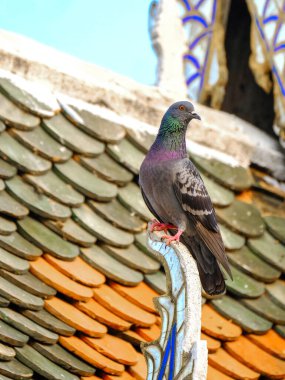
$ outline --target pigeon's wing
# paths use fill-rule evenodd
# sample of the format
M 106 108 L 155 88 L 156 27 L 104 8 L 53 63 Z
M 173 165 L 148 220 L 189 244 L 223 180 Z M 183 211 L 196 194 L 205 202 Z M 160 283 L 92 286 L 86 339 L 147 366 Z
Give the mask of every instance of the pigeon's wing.
M 160 218 L 151 205 L 151 204 L 148 199 L 143 190 L 142 187 L 140 187 L 142 196 L 149 210 L 155 217 L 158 221 L 162 222 L 161 218 Z
M 198 171 L 190 160 L 183 160 L 181 163 L 181 167 L 176 168 L 173 185 L 175 194 L 179 202 L 189 219 L 191 219 L 191 224 L 195 226 L 195 230 L 199 236 L 217 259 L 225 268 L 229 273 L 230 271 L 223 242 L 220 233 L 216 218 L 215 211 L 206 188 Z

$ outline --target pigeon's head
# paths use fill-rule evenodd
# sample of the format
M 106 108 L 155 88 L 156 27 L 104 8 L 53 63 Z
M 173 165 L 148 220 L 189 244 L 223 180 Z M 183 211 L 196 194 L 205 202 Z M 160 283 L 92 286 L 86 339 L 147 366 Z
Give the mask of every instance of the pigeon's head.
M 192 119 L 196 119 L 201 120 L 200 116 L 196 113 L 194 111 L 194 107 L 192 103 L 187 101 L 180 101 L 175 103 L 170 106 L 166 113 L 166 116 L 175 119 L 181 123 L 182 125 L 187 126 Z

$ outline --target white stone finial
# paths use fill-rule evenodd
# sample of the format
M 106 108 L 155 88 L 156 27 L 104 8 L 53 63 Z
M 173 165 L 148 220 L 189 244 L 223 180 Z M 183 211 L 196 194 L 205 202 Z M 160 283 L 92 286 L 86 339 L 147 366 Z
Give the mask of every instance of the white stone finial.
M 157 76 L 157 84 L 161 90 L 168 93 L 168 95 L 177 96 L 184 98 L 187 97 L 187 88 L 185 78 L 183 57 L 187 50 L 186 38 L 181 19 L 179 16 L 179 8 L 176 0 L 160 0 L 159 2 L 155 1 L 152 4 L 150 10 L 150 15 L 149 30 L 153 47 L 158 57 Z
M 158 380 L 167 379 L 184 380 L 188 379 L 195 380 L 206 380 L 207 374 L 207 360 L 208 354 L 206 341 L 201 340 L 201 311 L 202 305 L 201 284 L 196 262 L 186 247 L 181 243 L 168 246 L 161 240 L 159 233 L 149 234 L 148 244 L 159 260 L 163 265 L 165 269 L 167 282 L 167 294 L 155 299 L 154 302 L 162 318 L 162 329 L 160 337 L 156 341 L 142 345 L 142 349 L 147 361 L 148 371 L 147 380 Z

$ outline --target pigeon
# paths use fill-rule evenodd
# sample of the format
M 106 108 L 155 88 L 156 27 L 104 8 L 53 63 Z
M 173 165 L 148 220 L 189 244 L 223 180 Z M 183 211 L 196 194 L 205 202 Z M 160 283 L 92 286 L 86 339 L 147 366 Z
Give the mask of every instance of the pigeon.
M 185 101 L 173 103 L 163 116 L 158 133 L 154 142 L 141 165 L 139 175 L 139 183 L 142 195 L 147 206 L 156 219 L 151 225 L 151 231 L 156 230 L 169 231 L 171 235 L 164 235 L 163 237 L 168 245 L 172 242 L 183 242 L 196 260 L 201 282 L 205 292 L 211 295 L 217 295 L 225 292 L 225 280 L 219 264 L 223 266 L 227 273 L 232 277 L 223 242 L 213 206 L 207 190 L 197 169 L 188 157 L 186 146 L 186 133 L 188 125 L 192 119 L 201 119 L 199 115 L 195 113 L 192 103 Z

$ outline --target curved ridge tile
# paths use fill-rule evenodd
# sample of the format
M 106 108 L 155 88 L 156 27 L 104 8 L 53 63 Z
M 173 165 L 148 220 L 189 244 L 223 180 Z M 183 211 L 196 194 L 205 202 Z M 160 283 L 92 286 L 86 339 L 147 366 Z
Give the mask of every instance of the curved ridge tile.
M 9 191 L 18 201 L 22 203 L 33 212 L 41 217 L 49 218 L 55 220 L 60 219 L 65 219 L 71 216 L 71 211 L 68 207 L 61 204 L 55 201 L 47 196 L 43 194 L 38 193 L 33 186 L 23 181 L 22 177 L 16 176 L 9 180 L 6 180 L 6 184 Z
M 115 259 L 99 247 L 100 246 L 95 245 L 89 248 L 81 249 L 82 257 L 87 263 L 102 273 L 108 278 L 116 281 L 122 284 L 131 286 L 135 286 L 143 280 L 143 277 L 141 273 L 132 269 Z
M 224 296 L 220 299 L 212 300 L 211 303 L 217 311 L 227 318 L 230 319 L 249 333 L 254 333 L 261 334 L 266 332 L 272 327 L 272 323 L 265 319 L 261 317 L 232 298 L 228 296 Z
M 216 208 L 217 217 L 230 228 L 237 232 L 242 234 L 248 237 L 257 237 L 261 235 L 264 231 L 264 223 L 261 217 L 260 213 L 256 207 L 250 204 L 245 203 L 238 200 L 234 200 L 230 206 L 223 208 Z
M 90 171 L 94 173 L 94 172 L 98 174 L 98 176 L 108 181 L 116 184 L 119 186 L 123 186 L 129 182 L 133 180 L 133 174 L 119 164 L 108 155 L 103 153 L 97 157 L 93 158 L 82 157 L 81 155 L 79 159 L 81 164 L 85 167 Z
M 35 244 L 46 252 L 51 254 L 56 257 L 61 258 L 67 260 L 73 260 L 79 253 L 79 248 L 73 244 L 64 240 L 41 223 L 29 217 L 28 217 L 18 222 L 18 225 L 20 233 L 29 240 L 30 240 Z
M 78 192 L 71 186 L 67 184 L 62 180 L 52 171 L 48 171 L 48 172 L 44 174 L 39 176 L 29 175 L 25 175 L 23 178 L 32 185 L 33 185 L 38 192 L 43 192 L 47 195 L 55 200 L 68 206 L 76 207 L 80 205 L 84 202 L 84 196 Z
M 68 160 L 72 156 L 72 152 L 64 146 L 60 144 L 42 129 L 43 128 L 39 126 L 33 130 L 29 131 L 23 131 L 15 129 L 10 129 L 11 135 L 15 137 L 18 141 L 24 145 L 29 149 L 34 152 L 35 152 L 44 158 L 53 162 L 64 162 Z
M 39 174 L 44 173 L 51 168 L 51 162 L 41 157 L 36 155 L 29 150 L 12 137 L 6 131 L 0 134 L 0 154 L 6 161 L 6 159 L 22 171 L 34 174 Z
M 108 201 L 114 198 L 117 194 L 117 186 L 102 179 L 97 176 L 96 174 L 92 173 L 83 167 L 73 159 L 71 159 L 65 163 L 57 164 L 55 166 L 55 170 L 65 181 L 69 183 L 73 186 L 79 191 L 83 194 L 91 198 L 101 201 Z
M 55 297 L 51 299 L 45 301 L 45 309 L 53 315 L 72 327 L 79 331 L 84 333 L 89 336 L 96 337 L 101 337 L 107 333 L 107 329 L 105 326 L 91 318 L 84 313 L 79 310 L 75 307 L 67 302 Z
M 0 94 L 0 120 L 1 120 L 10 126 L 16 127 L 20 129 L 29 130 L 34 128 L 38 126 L 40 122 L 39 118 L 26 112 L 22 110 L 1 93 Z
M 88 206 L 85 204 L 78 208 L 73 208 L 73 215 L 76 221 L 89 232 L 94 235 L 100 240 L 106 243 L 119 247 L 126 247 L 133 243 L 134 239 L 133 235 L 114 226 L 109 223 L 103 219 L 98 215 Z
M 103 152 L 105 147 L 103 143 L 94 139 L 87 135 L 78 128 L 68 121 L 62 114 L 58 114 L 49 120 L 44 120 L 42 125 L 48 133 L 60 143 L 63 144 L 72 151 L 81 154 L 92 157 L 100 154 Z
M 31 273 L 48 285 L 56 289 L 56 290 L 73 299 L 81 301 L 86 301 L 93 296 L 91 289 L 72 280 L 68 277 L 63 274 L 59 271 L 52 265 L 47 262 L 44 258 L 40 258 L 30 264 L 30 269 Z

